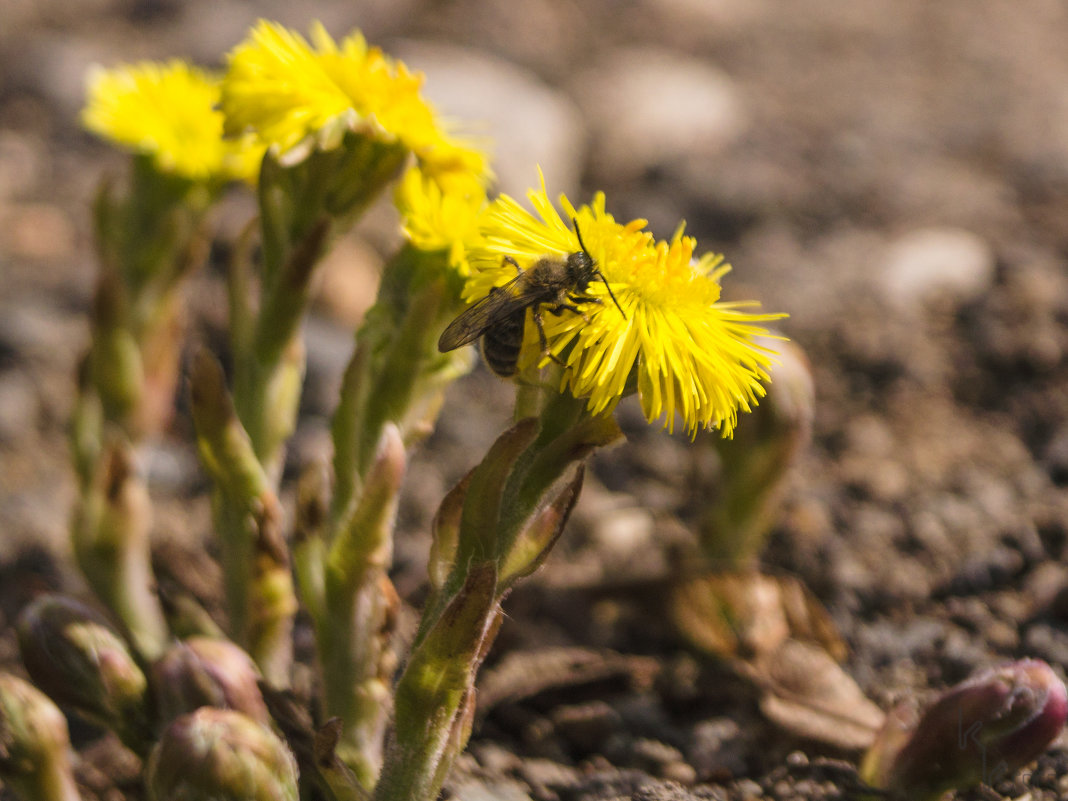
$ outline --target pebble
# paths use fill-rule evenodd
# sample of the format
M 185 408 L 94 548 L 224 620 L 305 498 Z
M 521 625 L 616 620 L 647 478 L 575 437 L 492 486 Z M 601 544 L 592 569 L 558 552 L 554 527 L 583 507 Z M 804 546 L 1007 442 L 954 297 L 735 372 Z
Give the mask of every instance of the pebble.
M 140 458 L 146 483 L 155 492 L 161 492 L 177 496 L 192 494 L 204 479 L 202 468 L 193 450 L 188 443 L 169 439 L 159 439 L 144 443 L 141 449 Z
M 9 131 L 0 131 L 0 199 L 14 198 L 27 194 L 44 179 L 46 157 L 40 142 L 32 138 Z
M 702 780 L 722 780 L 728 777 L 738 775 L 746 770 L 746 756 L 747 744 L 739 725 L 734 719 L 724 717 L 710 719 L 697 723 L 693 728 L 687 742 L 687 754 L 689 763 L 693 765 Z
M 468 127 L 459 132 L 487 141 L 497 179 L 497 190 L 522 198 L 528 189 L 537 186 L 537 166 L 541 166 L 551 198 L 560 192 L 574 193 L 580 182 L 586 146 L 586 134 L 580 111 L 571 100 L 549 86 L 533 73 L 500 59 L 468 49 L 435 42 L 408 40 L 399 43 L 391 50 L 412 68 L 424 71 L 428 75 L 423 93 L 446 119 L 463 120 Z
M 706 36 L 710 28 L 719 33 L 741 29 L 758 21 L 768 12 L 768 5 L 749 0 L 643 0 L 648 13 L 668 18 L 670 25 L 683 27 L 684 31 Z
M 601 61 L 579 75 L 573 88 L 594 129 L 594 159 L 603 172 L 611 171 L 617 182 L 642 175 L 656 167 L 720 154 L 743 134 L 747 127 L 747 115 L 739 91 L 729 76 L 706 61 L 681 57 L 674 52 L 651 47 L 638 47 L 612 51 Z
M 73 124 L 85 101 L 85 81 L 90 66 L 94 64 L 113 64 L 120 61 L 135 59 L 134 46 L 128 42 L 130 49 L 126 52 L 116 52 L 115 46 L 101 37 L 94 39 L 68 33 L 39 33 L 28 41 L 17 58 L 8 59 L 5 64 L 14 66 L 14 75 L 8 76 L 15 85 L 25 88 L 46 99 L 60 115 Z
M 37 425 L 38 400 L 37 391 L 30 377 L 24 371 L 14 370 L 5 370 L 0 373 L 0 444 L 11 445 L 23 441 L 32 434 Z
M 352 357 L 355 347 L 353 328 L 333 318 L 313 313 L 308 316 L 304 329 L 307 360 L 307 375 L 301 404 L 303 412 L 330 415 L 336 405 L 344 371 Z
M 451 797 L 457 801 L 530 801 L 530 797 L 527 793 L 525 787 L 517 782 L 504 780 L 489 782 L 467 782 L 452 788 Z
M 764 798 L 762 789 L 758 783 L 750 779 L 742 779 L 735 784 L 734 788 L 739 794 L 739 796 L 747 801 Z
M 0 234 L 3 238 L 4 248 L 11 257 L 38 260 L 57 260 L 70 258 L 74 250 L 76 237 L 73 224 L 69 216 L 57 206 L 45 203 L 24 203 L 0 209 Z
M 991 247 L 978 235 L 963 229 L 945 227 L 916 229 L 905 234 L 890 243 L 883 258 L 882 269 L 882 283 L 890 299 L 904 308 L 912 308 L 941 295 L 947 295 L 957 302 L 965 302 L 976 299 L 989 289 L 994 279 L 995 267 L 995 256 Z
M 601 747 L 603 743 L 621 724 L 620 716 L 611 706 L 602 701 L 593 701 L 580 705 L 568 705 L 560 707 L 552 712 L 551 717 L 556 732 L 568 740 L 574 745 L 585 752 L 591 752 Z
M 1045 622 L 1037 622 L 1028 627 L 1023 637 L 1022 648 L 1023 652 L 1035 657 L 1043 659 L 1051 663 L 1062 665 L 1068 665 L 1068 638 L 1059 627 L 1054 627 Z
M 598 516 L 593 532 L 593 538 L 608 551 L 610 556 L 627 557 L 649 545 L 654 532 L 654 522 L 651 514 L 648 510 L 636 507 L 609 510 Z
M 377 252 L 364 241 L 353 236 L 345 236 L 336 241 L 321 264 L 315 300 L 316 305 L 336 321 L 353 330 L 360 324 L 366 311 L 375 301 L 383 262 Z
M 42 295 L 23 293 L 19 298 L 12 298 L 7 302 L 0 302 L 0 353 L 7 352 L 19 355 L 19 359 L 28 362 L 34 362 L 42 366 L 59 368 L 73 375 L 74 360 L 87 340 L 86 331 L 87 323 L 81 316 L 73 316 Z

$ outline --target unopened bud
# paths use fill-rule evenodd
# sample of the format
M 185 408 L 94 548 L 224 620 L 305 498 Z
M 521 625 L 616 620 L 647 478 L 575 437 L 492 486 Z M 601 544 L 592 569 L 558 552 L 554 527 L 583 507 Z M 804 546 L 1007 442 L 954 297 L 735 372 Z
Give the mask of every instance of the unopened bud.
M 941 694 L 916 721 L 906 721 L 900 711 L 893 713 L 863 762 L 862 777 L 871 785 L 889 790 L 891 797 L 919 801 L 936 799 L 949 789 L 967 787 L 980 783 L 993 784 L 1039 756 L 1056 737 L 1068 718 L 1068 695 L 1064 685 L 1048 665 L 1038 660 L 1023 660 L 981 672 Z
M 703 551 L 708 558 L 740 565 L 756 557 L 766 535 L 775 522 L 789 469 L 811 437 L 815 404 L 814 383 L 807 357 L 798 345 L 788 341 L 765 339 L 759 343 L 775 352 L 776 361 L 769 369 L 771 379 L 767 386 L 767 394 L 751 412 L 740 416 L 732 438 L 709 437 L 719 457 L 720 471 L 713 488 L 713 501 L 703 512 L 699 525 L 699 535 Z
M 0 778 L 25 801 L 79 801 L 70 766 L 70 745 L 66 720 L 62 713 L 48 697 L 27 682 L 11 674 L 0 673 Z
M 17 631 L 22 660 L 33 681 L 61 705 L 68 705 L 92 721 L 114 729 L 123 741 L 136 751 L 142 750 L 147 737 L 148 721 L 145 700 L 147 681 L 121 637 L 91 608 L 72 599 L 56 595 L 42 595 L 27 606 L 18 618 Z
M 176 644 L 152 665 L 151 671 L 160 720 L 165 722 L 204 706 L 231 709 L 242 712 L 258 722 L 266 724 L 269 720 L 269 713 L 258 685 L 260 673 L 249 655 L 236 645 L 226 640 L 203 637 L 191 637 L 186 641 Z
M 149 758 L 146 771 L 147 782 L 151 798 L 155 801 L 296 801 L 298 797 L 296 761 L 286 745 L 266 727 L 237 711 L 205 707 L 175 719 L 165 731 Z

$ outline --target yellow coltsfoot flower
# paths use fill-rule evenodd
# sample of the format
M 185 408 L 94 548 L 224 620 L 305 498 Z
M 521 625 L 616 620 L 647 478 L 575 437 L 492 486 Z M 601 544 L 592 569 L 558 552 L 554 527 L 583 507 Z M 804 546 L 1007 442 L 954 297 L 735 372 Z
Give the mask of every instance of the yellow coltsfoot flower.
M 528 323 L 519 368 L 552 358 L 564 365 L 562 385 L 576 397 L 587 398 L 591 414 L 605 413 L 636 388 L 644 414 L 650 422 L 661 418 L 671 431 L 677 413 L 692 436 L 698 429 L 717 427 L 725 437 L 731 435 L 740 411 L 748 411 L 764 394 L 763 384 L 774 353 L 754 340 L 767 332 L 760 324 L 785 315 L 748 312 L 755 302 L 731 303 L 720 301 L 720 279 L 730 268 L 719 255 L 707 254 L 694 260 L 696 239 L 683 235 L 682 225 L 669 241 L 656 241 L 641 218 L 622 225 L 606 212 L 604 193 L 596 193 L 591 203 L 577 207 L 561 194 L 562 216 L 548 198 L 543 178 L 539 189 L 528 192 L 535 214 L 504 194 L 492 204 L 483 219 L 483 240 L 468 255 L 473 271 L 464 291 L 465 300 L 476 301 L 516 277 L 514 262 L 524 271 L 545 257 L 562 259 L 585 248 L 605 280 L 592 280 L 574 305 L 579 312 L 542 306 L 543 329 L 550 356 L 543 355 L 536 327 Z
M 318 21 L 311 25 L 311 44 L 298 33 L 272 21 L 260 20 L 246 39 L 231 52 L 222 92 L 222 106 L 229 135 L 251 131 L 287 161 L 298 161 L 311 146 L 329 150 L 339 144 L 345 131 L 359 131 L 385 143 L 398 142 L 415 154 L 425 171 L 434 175 L 460 171 L 487 173 L 485 155 L 450 136 L 420 92 L 424 77 L 367 43 L 357 30 L 337 44 Z
M 485 184 L 473 173 L 455 173 L 446 187 L 418 167 L 411 167 L 402 177 L 395 190 L 395 204 L 401 215 L 404 233 L 409 242 L 416 248 L 423 251 L 442 251 L 448 253 L 448 265 L 464 277 L 471 275 L 467 253 L 481 241 L 480 221 L 488 206 Z
M 136 153 L 150 156 L 159 171 L 199 181 L 249 179 L 255 175 L 263 150 L 246 137 L 226 141 L 223 136 L 223 114 L 216 108 L 220 98 L 220 85 L 217 78 L 181 60 L 173 60 L 165 63 L 145 62 L 123 65 L 108 69 L 95 66 L 88 75 L 87 103 L 82 112 L 82 124 L 90 131 Z

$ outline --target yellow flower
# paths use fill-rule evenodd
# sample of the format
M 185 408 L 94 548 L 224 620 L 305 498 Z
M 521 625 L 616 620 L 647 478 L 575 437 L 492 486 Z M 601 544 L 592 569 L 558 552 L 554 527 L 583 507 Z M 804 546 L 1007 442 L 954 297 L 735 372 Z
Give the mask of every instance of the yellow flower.
M 95 66 L 88 75 L 87 103 L 82 113 L 82 122 L 88 130 L 123 147 L 152 157 L 159 170 L 195 180 L 243 178 L 251 180 L 255 175 L 263 150 L 248 140 L 223 140 L 223 114 L 215 109 L 220 97 L 219 81 L 207 73 L 179 60 L 163 63 L 144 62 L 107 69 Z
M 398 184 L 395 194 L 395 203 L 403 218 L 404 233 L 413 246 L 423 251 L 444 251 L 448 253 L 449 265 L 463 276 L 471 275 L 467 252 L 481 240 L 479 224 L 487 205 L 486 191 L 482 182 L 475 175 L 455 173 L 444 187 L 417 167 L 413 167 L 406 172 Z
M 319 22 L 311 24 L 311 45 L 301 35 L 278 24 L 261 19 L 247 38 L 230 53 L 228 71 L 223 81 L 222 102 L 227 132 L 233 134 L 251 130 L 266 144 L 284 154 L 311 139 L 326 149 L 336 146 L 345 130 L 360 131 L 386 142 L 398 142 L 415 153 L 425 171 L 435 175 L 458 170 L 486 174 L 485 155 L 449 136 L 420 92 L 424 77 L 367 43 L 358 31 L 336 44 Z
M 729 269 L 720 256 L 706 255 L 694 260 L 695 239 L 683 235 L 681 226 L 671 240 L 657 242 L 640 219 L 622 225 L 606 212 L 604 193 L 597 193 L 590 204 L 576 208 L 561 194 L 562 217 L 548 198 L 543 179 L 539 190 L 527 193 L 536 215 L 508 196 L 500 196 L 483 219 L 484 244 L 469 254 L 474 272 L 465 289 L 465 300 L 476 300 L 515 276 L 515 268 L 502 261 L 505 255 L 513 258 L 525 269 L 544 256 L 563 258 L 581 248 L 572 220 L 620 306 L 615 305 L 604 282 L 593 280 L 586 293 L 601 302 L 580 304 L 584 316 L 565 311 L 561 315 L 543 314 L 549 350 L 566 364 L 562 382 L 574 396 L 587 398 L 590 411 L 596 415 L 612 409 L 631 387 L 636 386 L 644 414 L 650 422 L 663 417 L 665 427 L 672 430 L 677 413 L 692 436 L 700 428 L 718 427 L 725 437 L 733 432 L 739 411 L 747 411 L 765 394 L 762 385 L 774 354 L 753 340 L 767 331 L 759 324 L 784 315 L 748 313 L 753 303 L 727 303 L 720 300 L 720 279 Z M 541 356 L 537 334 L 529 325 L 519 365 L 531 364 Z

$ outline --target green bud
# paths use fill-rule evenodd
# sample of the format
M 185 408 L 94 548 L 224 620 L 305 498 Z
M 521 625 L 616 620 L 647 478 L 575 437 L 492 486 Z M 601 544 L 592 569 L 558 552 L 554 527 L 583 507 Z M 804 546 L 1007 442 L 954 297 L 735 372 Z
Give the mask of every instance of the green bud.
M 296 760 L 286 745 L 266 727 L 237 711 L 206 707 L 175 719 L 165 731 L 148 759 L 146 777 L 152 801 L 297 801 L 298 793 Z
M 145 701 L 147 682 L 125 643 L 110 625 L 91 608 L 73 599 L 57 595 L 42 595 L 27 606 L 20 615 L 17 624 L 17 633 L 22 660 L 33 681 L 60 704 L 70 706 L 90 720 L 113 729 L 127 745 L 136 751 L 142 751 L 147 740 L 148 722 Z
M 26 681 L 10 674 L 0 673 L 0 778 L 25 801 L 78 801 L 79 797 L 71 771 L 69 738 L 66 720 L 61 712 L 50 699 Z
M 699 538 L 706 557 L 743 566 L 757 555 L 767 533 L 775 522 L 786 478 L 799 453 L 811 438 L 815 401 L 814 383 L 808 361 L 803 351 L 793 342 L 765 340 L 761 344 L 776 352 L 776 363 L 769 368 L 771 379 L 767 386 L 767 394 L 749 414 L 741 415 L 732 438 L 726 439 L 717 435 L 706 438 L 719 456 L 720 471 L 711 490 L 713 500 L 703 512 L 699 522 Z
M 152 665 L 151 673 L 159 717 L 163 721 L 170 721 L 179 716 L 205 706 L 237 710 L 266 725 L 271 719 L 258 684 L 261 675 L 250 656 L 236 645 L 226 640 L 203 637 L 193 637 L 175 645 Z
M 967 787 L 980 783 L 993 784 L 1039 756 L 1059 734 L 1068 716 L 1068 695 L 1064 685 L 1048 665 L 1038 660 L 1023 660 L 983 671 L 942 693 L 918 718 L 899 708 L 889 715 L 885 727 L 865 757 L 860 771 L 863 779 L 874 786 L 888 790 L 892 798 L 913 801 L 933 801 L 950 789 Z

